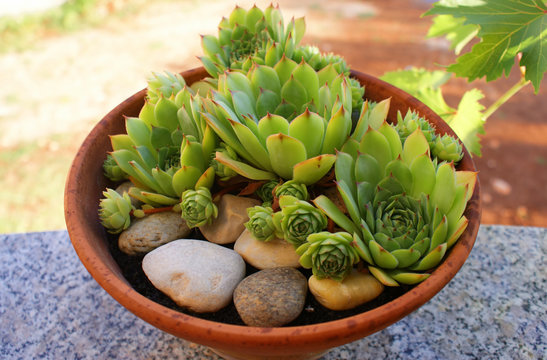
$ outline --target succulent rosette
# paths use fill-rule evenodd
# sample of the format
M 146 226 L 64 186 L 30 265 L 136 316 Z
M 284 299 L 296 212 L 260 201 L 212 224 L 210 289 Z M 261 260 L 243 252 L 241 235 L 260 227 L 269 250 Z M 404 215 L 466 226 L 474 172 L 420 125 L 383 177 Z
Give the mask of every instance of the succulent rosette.
M 451 136 L 447 134 L 436 138 L 433 145 L 431 149 L 433 155 L 442 161 L 452 161 L 456 163 L 460 161 L 463 157 L 463 150 L 460 142 Z
M 135 186 L 129 190 L 130 195 L 151 206 L 169 206 L 179 203 L 181 194 L 186 190 L 201 186 L 208 187 L 212 186 L 215 173 L 209 162 L 214 149 L 218 146 L 218 137 L 205 122 L 200 114 L 203 104 L 206 100 L 184 85 L 184 78 L 170 74 L 162 78 L 162 86 L 175 90 L 183 86 L 176 94 L 171 93 L 168 99 L 161 91 L 154 96 L 155 102 L 147 99 L 138 117 L 126 117 L 126 134 L 112 135 L 111 140 L 113 151 L 111 155 L 121 170 L 128 176 Z M 149 93 L 158 90 L 149 85 Z M 174 85 L 169 86 L 167 81 L 173 81 Z
M 161 97 L 165 98 L 169 98 L 174 95 L 175 95 L 187 85 L 183 77 L 179 74 L 177 74 L 166 71 L 165 74 L 153 72 L 151 77 L 148 78 L 147 100 L 154 104 L 158 102 Z
M 463 214 L 467 203 L 473 192 L 476 180 L 476 172 L 456 171 L 453 164 L 444 162 L 439 165 L 430 157 L 428 140 L 419 127 L 403 143 L 394 127 L 385 122 L 376 130 L 370 127 L 359 143 L 359 151 L 353 155 L 342 152 L 338 153 L 335 168 L 337 187 L 346 207 L 349 217 L 340 211 L 329 199 L 322 195 L 314 200 L 315 205 L 342 228 L 355 236 L 355 245 L 361 257 L 370 264 L 369 268 L 372 274 L 385 285 L 412 284 L 422 281 L 430 275 L 426 272 L 438 265 L 447 251 L 457 240 L 466 228 L 468 221 Z
M 397 114 L 397 123 L 395 127 L 401 138 L 401 141 L 404 142 L 408 136 L 414 132 L 419 127 L 426 138 L 431 148 L 433 145 L 437 136 L 436 137 L 435 128 L 423 117 L 422 117 L 417 113 L 409 109 L 404 117 L 402 115 L 399 111 Z
M 277 61 L 284 52 L 290 57 L 305 33 L 305 25 L 304 18 L 292 19 L 286 28 L 280 9 L 271 5 L 263 11 L 255 6 L 248 10 L 236 6 L 227 19 L 223 18 L 219 25 L 218 36 L 207 35 L 202 37 L 202 47 L 204 54 L 200 59 L 211 76 L 215 78 L 227 69 L 241 69 L 248 70 L 252 63 L 265 64 L 272 61 Z
M 273 202 L 274 196 L 274 189 L 278 186 L 279 182 L 271 180 L 266 182 L 256 191 L 256 195 L 260 197 L 261 198 L 263 202 L 263 206 L 271 206 Z
M 224 143 L 221 143 L 219 147 L 213 152 L 212 156 L 211 165 L 214 169 L 216 174 L 220 180 L 225 181 L 237 175 L 232 169 L 217 161 L 214 157 L 217 151 L 223 154 L 223 156 L 229 158 L 233 160 L 238 160 L 237 154 L 232 148 L 228 146 Z
M 122 181 L 128 179 L 128 175 L 120 168 L 114 159 L 110 154 L 107 154 L 107 157 L 103 164 L 104 175 L 111 180 L 115 182 Z
M 275 197 L 279 199 L 280 197 L 288 195 L 297 198 L 297 199 L 307 201 L 309 198 L 309 194 L 306 185 L 296 182 L 298 181 L 290 180 L 276 186 L 274 190 Z
M 237 162 L 218 153 L 215 159 L 233 169 L 237 173 L 252 180 L 275 180 L 280 177 L 287 180 L 293 179 L 305 184 L 314 184 L 330 170 L 335 160 L 334 149 L 340 149 L 350 134 L 352 123 L 351 118 L 352 104 L 351 93 L 346 76 L 337 74 L 331 65 L 318 72 L 304 62 L 298 64 L 284 57 L 273 67 L 262 65 L 255 65 L 247 73 L 237 72 L 227 72 L 219 77 L 218 90 L 212 92 L 212 107 L 206 107 L 204 114 L 207 124 L 216 132 L 220 139 L 236 151 L 241 160 Z
M 249 221 L 244 224 L 246 228 L 250 231 L 254 238 L 261 241 L 267 242 L 273 239 L 283 237 L 281 230 L 280 220 L 281 214 L 280 212 L 275 213 L 271 207 L 259 206 L 253 206 L 255 207 L 248 208 L 247 211 L 249 217 Z
M 104 198 L 100 200 L 99 209 L 99 216 L 101 223 L 110 233 L 117 234 L 128 228 L 131 221 L 131 212 L 133 209 L 129 195 L 125 192 L 121 195 L 114 190 L 108 188 L 103 193 Z
M 200 187 L 195 190 L 187 190 L 183 193 L 180 205 L 181 209 L 181 217 L 185 220 L 188 227 L 191 228 L 202 226 L 211 223 L 218 214 L 218 209 L 212 200 L 212 196 L 208 188 L 204 187 Z
M 296 248 L 303 244 L 309 235 L 323 231 L 327 226 L 327 218 L 321 211 L 308 202 L 289 195 L 280 196 L 279 202 L 282 216 L 281 221 L 281 228 L 283 232 L 283 236 L 285 240 Z
M 360 261 L 359 255 L 355 248 L 352 246 L 353 238 L 349 233 L 343 232 L 332 233 L 328 232 L 320 232 L 309 235 L 306 242 L 298 247 L 296 251 L 300 256 L 300 263 L 305 268 L 311 268 L 314 275 L 320 279 L 329 278 L 334 280 L 341 281 L 352 271 L 354 265 Z

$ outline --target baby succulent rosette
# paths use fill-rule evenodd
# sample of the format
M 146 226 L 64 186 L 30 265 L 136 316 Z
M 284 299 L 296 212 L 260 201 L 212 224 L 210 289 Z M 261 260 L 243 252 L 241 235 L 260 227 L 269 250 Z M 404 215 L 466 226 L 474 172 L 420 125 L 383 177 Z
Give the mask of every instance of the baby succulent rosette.
M 349 233 L 343 232 L 332 233 L 330 232 L 318 232 L 308 236 L 307 242 L 301 245 L 296 251 L 301 255 L 300 262 L 304 268 L 312 268 L 313 274 L 320 279 L 329 278 L 334 280 L 341 281 L 351 272 L 353 268 L 360 260 L 357 250 L 352 244 L 354 239 Z

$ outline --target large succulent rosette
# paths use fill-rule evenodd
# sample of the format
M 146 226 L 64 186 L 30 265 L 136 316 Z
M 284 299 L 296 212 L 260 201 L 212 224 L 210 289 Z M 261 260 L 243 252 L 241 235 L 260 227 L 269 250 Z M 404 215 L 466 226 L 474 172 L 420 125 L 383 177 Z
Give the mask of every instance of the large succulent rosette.
M 213 150 L 218 146 L 218 137 L 206 124 L 199 112 L 205 99 L 186 86 L 182 77 L 167 73 L 167 75 L 150 81 L 148 90 L 149 96 L 138 117 L 126 117 L 126 134 L 112 135 L 111 140 L 113 151 L 111 155 L 120 169 L 130 178 L 134 185 L 129 191 L 129 195 L 153 207 L 176 205 L 180 201 L 180 197 L 185 190 L 201 187 L 212 187 L 215 172 L 209 163 Z
M 344 152 L 338 153 L 335 168 L 337 187 L 347 209 L 347 215 L 342 212 L 326 196 L 320 196 L 314 200 L 315 205 L 321 209 L 336 223 L 355 237 L 355 246 L 360 255 L 369 265 L 370 272 L 386 285 L 413 284 L 422 281 L 429 276 L 428 271 L 438 265 L 447 251 L 456 241 L 466 228 L 468 221 L 463 213 L 472 194 L 476 180 L 476 172 L 456 171 L 452 163 L 438 163 L 430 158 L 429 143 L 419 127 L 402 142 L 396 130 L 386 122 L 376 130 L 370 127 L 359 143 L 358 152 L 352 155 Z
M 315 183 L 330 170 L 335 160 L 334 149 L 341 149 L 351 130 L 352 99 L 347 76 L 339 75 L 330 65 L 318 72 L 304 62 L 298 64 L 288 58 L 283 58 L 273 67 L 262 65 L 255 65 L 246 73 L 231 71 L 219 76 L 218 89 L 211 94 L 212 100 L 205 107 L 203 114 L 208 125 L 217 133 L 221 140 L 236 152 L 240 160 L 234 160 L 217 152 L 216 160 L 231 168 L 237 173 L 249 179 L 260 180 L 292 179 L 307 185 Z
M 318 71 L 330 65 L 339 74 L 349 75 L 349 68 L 345 61 L 342 57 L 332 53 L 322 54 L 316 46 L 300 46 L 299 44 L 305 32 L 305 18 L 292 19 L 286 27 L 279 7 L 270 6 L 263 11 L 255 6 L 248 10 L 236 6 L 228 18 L 223 18 L 220 23 L 217 36 L 209 35 L 203 36 L 201 44 L 204 54 L 200 59 L 208 73 L 214 78 L 218 78 L 224 71 L 237 69 L 247 71 L 255 64 L 273 66 L 282 59 L 286 58 L 298 63 L 305 62 Z M 353 102 L 356 108 L 362 106 L 364 89 L 358 81 L 350 81 Z

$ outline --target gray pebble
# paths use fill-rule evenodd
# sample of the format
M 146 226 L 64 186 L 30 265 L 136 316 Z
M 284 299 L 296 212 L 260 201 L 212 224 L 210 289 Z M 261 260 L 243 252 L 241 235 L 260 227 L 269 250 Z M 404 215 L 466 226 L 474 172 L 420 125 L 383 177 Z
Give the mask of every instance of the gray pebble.
M 181 217 L 179 213 L 169 211 L 148 215 L 143 218 L 134 220 L 129 228 L 121 233 L 118 240 L 118 247 L 125 253 L 132 255 L 145 254 L 153 250 L 158 247 L 176 239 L 184 238 L 188 236 L 191 230 L 187 226 L 185 222 Z
M 234 304 L 240 316 L 245 323 L 250 326 L 265 327 L 275 327 L 282 326 L 292 321 L 299 316 L 303 309 L 307 292 L 307 279 L 297 270 L 290 267 L 281 267 L 262 270 L 244 279 L 238 286 L 234 292 Z

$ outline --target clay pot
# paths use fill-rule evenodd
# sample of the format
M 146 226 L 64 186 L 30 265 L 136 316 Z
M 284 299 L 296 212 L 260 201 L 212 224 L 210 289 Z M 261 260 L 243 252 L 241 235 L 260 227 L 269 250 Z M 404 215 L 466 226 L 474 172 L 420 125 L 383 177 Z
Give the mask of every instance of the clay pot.
M 372 310 L 339 320 L 312 325 L 276 328 L 259 328 L 224 324 L 193 317 L 176 311 L 154 302 L 135 291 L 124 277 L 108 249 L 106 234 L 99 221 L 97 211 L 102 192 L 109 182 L 103 175 L 102 164 L 106 156 L 107 151 L 111 151 L 109 134 L 125 133 L 124 116 L 137 116 L 144 103 L 145 89 L 121 103 L 100 121 L 86 138 L 74 160 L 67 180 L 65 192 L 65 214 L 68 231 L 73 245 L 83 264 L 99 284 L 116 300 L 134 314 L 156 327 L 181 338 L 210 347 L 225 358 L 254 359 L 302 359 L 317 358 L 329 349 L 364 337 L 385 328 L 418 308 L 440 291 L 455 275 L 465 261 L 473 246 L 479 227 L 481 211 L 479 183 L 475 188 L 474 193 L 468 204 L 465 215 L 470 220 L 467 229 L 429 278 L 401 296 Z M 404 114 L 408 108 L 414 109 L 434 123 L 439 133 L 455 135 L 446 123 L 430 109 L 410 95 L 374 77 L 354 71 L 353 75 L 366 87 L 366 97 L 377 102 L 391 96 L 391 106 L 388 119 L 395 122 L 398 109 Z M 203 67 L 181 73 L 189 84 L 207 76 Z M 469 154 L 464 148 L 464 156 L 458 169 L 475 171 L 475 167 Z

